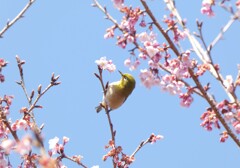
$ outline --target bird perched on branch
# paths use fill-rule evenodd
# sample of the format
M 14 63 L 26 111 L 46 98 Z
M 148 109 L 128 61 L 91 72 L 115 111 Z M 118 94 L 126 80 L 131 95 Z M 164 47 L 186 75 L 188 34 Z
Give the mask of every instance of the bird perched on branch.
M 106 108 L 106 106 L 110 108 L 110 110 L 113 110 L 119 108 L 126 100 L 130 94 L 131 94 L 135 87 L 136 82 L 135 81 L 134 77 L 132 75 L 125 73 L 124 75 L 123 73 L 119 71 L 119 72 L 121 75 L 122 76 L 120 80 L 115 82 L 110 83 L 107 87 L 103 97 L 103 101 L 101 102 L 99 106 L 96 107 L 96 111 L 99 112 L 103 109 L 101 108 Z

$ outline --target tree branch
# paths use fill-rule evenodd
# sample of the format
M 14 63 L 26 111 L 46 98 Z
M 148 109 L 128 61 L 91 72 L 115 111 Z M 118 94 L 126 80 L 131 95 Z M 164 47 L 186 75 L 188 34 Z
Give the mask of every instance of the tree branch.
M 21 10 L 23 11 L 20 11 L 20 12 L 12 21 L 8 22 L 7 23 L 5 27 L 0 31 L 0 37 L 2 38 L 4 33 L 14 24 L 21 18 L 22 18 L 24 14 L 30 7 L 35 1 L 36 0 L 29 0 L 28 4 Z
M 211 98 L 209 96 L 201 84 L 198 79 L 195 75 L 193 70 L 189 68 L 189 72 L 193 80 L 197 86 L 197 88 L 198 88 L 205 99 L 209 104 L 214 111 L 217 117 L 220 121 L 230 136 L 238 146 L 239 148 L 240 146 L 240 142 L 236 135 L 234 134 L 228 125 L 222 117 L 217 108 L 216 107 L 216 102 Z M 170 47 L 177 56 L 179 56 L 179 52 L 168 35 L 162 28 L 152 13 L 148 6 L 144 0 L 140 0 L 142 3 L 145 9 L 147 14 L 149 15 L 153 22 L 153 23 L 159 30 L 163 35 L 164 37 L 168 37 L 166 39 L 169 44 Z M 183 23 L 181 18 L 174 6 L 174 5 L 171 0 L 168 0 L 168 6 L 172 12 L 173 12 L 177 19 L 179 19 L 179 22 L 184 28 L 186 31 L 186 28 Z M 193 37 L 189 34 L 189 40 L 193 42 L 198 45 L 195 47 L 197 50 L 198 51 L 202 51 L 202 48 L 200 48 L 200 44 L 194 39 L 193 41 Z M 207 61 L 204 59 L 208 57 L 205 56 L 203 60 L 203 61 Z M 205 54 L 203 53 L 199 53 L 203 56 Z M 215 72 L 217 71 L 214 68 Z

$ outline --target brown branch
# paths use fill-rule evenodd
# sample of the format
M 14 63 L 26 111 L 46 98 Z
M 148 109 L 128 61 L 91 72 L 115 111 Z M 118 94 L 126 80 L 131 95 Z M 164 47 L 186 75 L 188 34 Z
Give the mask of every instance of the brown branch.
M 17 142 L 21 141 L 19 139 L 16 131 L 13 131 L 8 121 L 7 120 L 6 116 L 4 117 L 1 116 L 1 118 L 3 122 L 9 130 L 11 133 L 16 142 Z
M 240 142 L 236 135 L 233 133 L 231 129 L 228 125 L 225 120 L 220 113 L 216 107 L 216 102 L 208 96 L 208 95 L 202 86 L 200 82 L 196 76 L 195 78 L 194 72 L 190 69 L 189 68 L 189 72 L 197 86 L 203 95 L 205 99 L 211 107 L 215 113 L 217 117 L 220 121 L 226 130 L 228 134 L 238 146 L 239 148 L 240 146 Z
M 149 16 L 151 19 L 153 23 L 161 33 L 167 41 L 170 47 L 177 56 L 180 57 L 180 53 L 177 48 L 174 44 L 170 37 L 168 35 L 164 30 L 161 25 L 160 25 L 155 17 L 149 8 L 146 2 L 144 1 L 146 0 L 140 0 L 145 9 L 145 11 Z
M 87 168 L 87 166 L 85 166 L 82 162 L 78 162 L 77 160 L 72 157 L 67 156 L 64 154 L 62 154 L 61 158 L 65 158 L 71 161 L 76 163 L 84 168 Z
M 20 12 L 12 21 L 8 22 L 7 23 L 5 27 L 0 31 L 0 37 L 3 37 L 3 34 L 15 23 L 21 18 L 22 18 L 24 14 L 30 7 L 35 1 L 36 0 L 29 0 L 28 4 L 23 8 Z

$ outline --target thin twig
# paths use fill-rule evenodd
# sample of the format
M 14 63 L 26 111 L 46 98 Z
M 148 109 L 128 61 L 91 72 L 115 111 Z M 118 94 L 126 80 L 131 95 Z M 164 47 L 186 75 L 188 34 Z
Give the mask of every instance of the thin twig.
M 29 104 L 29 108 L 28 109 L 24 114 L 23 119 L 26 115 L 30 115 L 30 116 L 32 120 L 33 125 L 32 130 L 34 133 L 37 140 L 41 146 L 42 150 L 45 151 L 44 146 L 44 144 L 41 137 L 41 133 L 43 126 L 39 127 L 41 128 L 38 127 L 34 116 L 33 109 L 37 107 L 41 107 L 36 105 L 40 98 L 53 86 L 60 84 L 61 83 L 56 81 L 59 79 L 59 76 L 56 76 L 55 78 L 54 74 L 52 74 L 51 81 L 49 85 L 48 85 L 44 91 L 41 91 L 41 85 L 39 85 L 38 90 L 38 95 L 33 103 L 32 104 L 32 99 L 34 95 L 34 91 L 32 91 L 31 96 L 28 95 L 24 80 L 24 76 L 23 69 L 22 65 L 25 64 L 25 61 L 23 61 L 18 57 L 20 56 L 16 56 L 16 58 L 18 65 L 20 76 L 21 79 L 20 82 L 17 82 L 22 88 L 24 92 Z
M 111 134 L 111 139 L 113 143 L 113 144 L 115 148 L 115 137 L 116 131 L 114 131 L 113 126 L 110 115 L 110 111 L 111 111 L 106 104 L 104 107 L 103 107 L 107 116 L 110 130 Z M 106 90 L 103 80 L 102 74 L 103 70 L 99 67 L 98 66 L 99 74 L 94 73 L 96 74 L 95 75 L 99 80 L 101 84 L 101 86 L 103 90 L 104 96 L 106 95 Z M 116 163 L 114 161 L 114 157 L 112 160 L 114 168 L 116 168 Z
M 134 152 L 132 153 L 130 157 L 134 157 L 139 150 L 145 145 L 148 143 L 149 143 L 149 139 L 146 140 L 141 142 Z
M 87 168 L 87 166 L 85 166 L 82 162 L 78 163 L 74 158 L 67 156 L 65 154 L 61 156 L 63 157 L 61 158 L 65 158 L 71 161 L 76 162 L 76 163 L 84 168 Z
M 209 48 L 208 48 L 203 36 L 202 28 L 203 22 L 200 22 L 200 24 L 197 20 L 197 25 L 199 32 L 199 36 L 202 42 L 205 49 L 206 50 L 210 60 L 211 65 L 212 64 L 214 64 L 211 56 L 211 50 L 212 46 Z
M 54 84 L 50 83 L 45 89 L 42 93 L 38 94 L 38 96 L 37 97 L 28 110 L 27 113 L 31 113 L 34 108 L 35 108 L 37 103 L 42 96 L 52 87 L 55 86 Z
M 23 8 L 20 12 L 12 21 L 8 22 L 7 23 L 5 27 L 0 31 L 0 37 L 3 37 L 3 34 L 15 23 L 21 18 L 22 18 L 24 14 L 30 7 L 35 1 L 36 0 L 29 0 L 28 4 Z
M 21 60 L 20 59 L 18 55 L 16 57 L 17 62 L 20 75 L 21 80 L 19 81 L 21 82 L 17 82 L 20 86 L 21 84 L 21 86 L 28 101 L 29 105 L 31 105 L 31 102 L 26 89 L 24 79 L 23 70 L 22 65 L 25 64 L 25 61 Z
M 123 31 L 123 30 L 119 25 L 115 19 L 106 11 L 106 8 L 104 8 L 99 4 L 97 0 L 93 0 L 94 2 L 93 6 L 95 7 L 95 6 L 99 8 L 106 16 L 106 18 L 113 22 L 116 27 L 120 30 Z
M 207 48 L 208 51 L 210 51 L 210 49 L 214 47 L 217 43 L 218 42 L 222 39 L 223 35 L 230 27 L 234 22 L 236 20 L 233 16 L 228 22 L 221 30 L 220 32 L 216 37 L 210 44 Z

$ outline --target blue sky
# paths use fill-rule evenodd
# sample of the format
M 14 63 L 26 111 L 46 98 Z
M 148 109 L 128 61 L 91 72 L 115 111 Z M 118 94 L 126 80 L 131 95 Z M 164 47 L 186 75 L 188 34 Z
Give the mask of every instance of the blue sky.
M 123 61 L 130 56 L 127 50 L 123 50 L 115 45 L 115 39 L 104 40 L 103 36 L 107 27 L 112 25 L 97 8 L 91 7 L 92 1 L 80 1 L 76 0 L 62 1 L 41 1 L 37 0 L 21 20 L 6 32 L 0 42 L 0 56 L 8 61 L 9 65 L 2 71 L 6 76 L 6 82 L 1 85 L 1 95 L 15 95 L 11 109 L 11 117 L 13 121 L 20 116 L 19 109 L 28 104 L 22 89 L 14 82 L 20 79 L 15 58 L 16 54 L 25 60 L 24 73 L 26 85 L 29 93 L 41 83 L 45 88 L 50 80 L 52 72 L 60 76 L 61 85 L 52 88 L 39 102 L 44 108 L 35 112 L 38 124 L 45 123 L 44 131 L 45 145 L 48 146 L 48 140 L 56 136 L 60 138 L 66 136 L 71 139 L 65 150 L 68 155 L 80 154 L 84 156 L 83 163 L 89 166 L 98 165 L 102 167 L 112 167 L 110 160 L 102 162 L 102 156 L 108 152 L 103 148 L 111 137 L 105 113 L 96 114 L 94 108 L 102 98 L 101 86 L 93 74 L 97 71 L 95 60 L 103 56 L 113 60 L 119 70 L 123 72 L 129 72 L 128 68 L 124 67 Z M 178 98 L 163 92 L 158 88 L 153 88 L 149 90 L 142 86 L 138 78 L 139 70 L 131 72 L 137 80 L 136 89 L 123 106 L 111 114 L 114 127 L 117 131 L 117 144 L 122 146 L 125 153 L 131 154 L 143 139 L 147 139 L 151 133 L 164 135 L 165 139 L 153 145 L 146 145 L 136 156 L 136 161 L 132 164 L 131 168 L 156 167 L 171 167 L 184 168 L 193 167 L 198 168 L 202 167 L 209 168 L 215 167 L 224 168 L 237 166 L 240 162 L 239 150 L 230 138 L 225 144 L 218 143 L 220 131 L 216 130 L 209 132 L 200 127 L 200 116 L 208 106 L 205 101 L 195 96 L 195 100 L 190 108 L 181 108 Z M 204 21 L 204 32 L 208 43 L 212 41 L 229 18 L 227 12 L 221 9 L 216 9 L 216 16 L 210 19 L 200 14 L 201 1 L 191 2 L 185 0 L 176 3 L 183 17 L 187 18 L 187 24 L 192 31 L 197 31 L 195 22 L 196 18 Z M 240 23 L 235 23 L 213 50 L 214 60 L 222 66 L 221 71 L 224 77 L 229 74 L 237 75 L 237 68 L 236 63 L 239 63 L 239 54 L 237 53 L 239 45 L 237 41 L 240 37 L 239 31 Z M 22 1 L 4 0 L 0 6 L 0 27 L 4 26 L 7 20 L 15 17 L 28 1 Z M 162 1 L 148 1 L 160 21 L 165 11 Z M 111 1 L 100 1 L 108 7 L 110 13 L 119 20 L 120 15 L 113 7 Z M 119 74 L 104 72 L 104 81 L 114 81 L 120 78 Z M 216 94 L 219 101 L 225 98 L 225 93 L 214 85 L 210 92 Z M 63 160 L 67 167 L 77 167 L 75 163 Z M 20 163 L 15 158 L 10 159 L 15 167 Z M 207 77 L 203 80 L 214 81 L 213 79 Z M 141 5 L 138 1 L 132 5 Z M 127 5 L 133 2 L 128 0 Z

